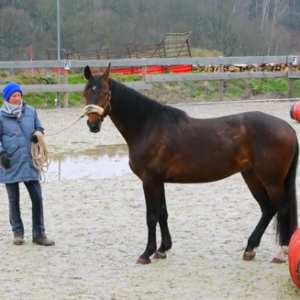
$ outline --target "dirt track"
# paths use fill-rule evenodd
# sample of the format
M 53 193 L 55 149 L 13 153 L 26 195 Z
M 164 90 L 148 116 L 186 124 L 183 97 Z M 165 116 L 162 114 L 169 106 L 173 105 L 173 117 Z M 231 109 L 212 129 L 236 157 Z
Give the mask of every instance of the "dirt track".
M 274 232 L 272 224 L 267 229 L 254 261 L 246 262 L 241 259 L 247 239 L 257 223 L 260 214 L 259 208 L 239 175 L 215 183 L 198 185 L 166 185 L 166 194 L 173 247 L 166 260 L 154 261 L 149 265 L 143 266 L 134 263 L 145 247 L 147 234 L 144 199 L 141 183 L 129 170 L 126 164 L 126 147 L 119 151 L 117 147 L 106 148 L 105 145 L 125 144 L 123 139 L 108 118 L 104 123 L 100 134 L 90 133 L 83 119 L 64 132 L 46 139 L 50 153 L 63 155 L 61 162 L 63 168 L 66 159 L 68 163 L 63 170 L 65 175 L 59 181 L 56 173 L 57 161 L 54 161 L 43 187 L 45 202 L 45 216 L 48 235 L 56 240 L 56 246 L 52 248 L 42 248 L 31 244 L 31 214 L 29 197 L 22 184 L 22 214 L 26 230 L 26 242 L 22 247 L 13 246 L 11 242 L 12 235 L 8 221 L 7 197 L 3 185 L 0 189 L 1 203 L 0 227 L 1 241 L 0 292 L 2 299 L 18 300 L 47 299 L 59 300 L 74 299 L 115 299 L 119 300 L 146 299 L 234 299 L 299 299 L 300 293 L 290 279 L 287 264 L 275 265 L 270 263 L 277 249 L 274 243 Z M 251 110 L 259 110 L 279 116 L 291 123 L 300 135 L 300 124 L 290 119 L 289 112 L 291 103 L 249 103 L 245 104 L 193 105 L 178 106 L 194 117 L 210 117 Z M 38 111 L 48 134 L 53 133 L 66 127 L 82 113 L 81 109 L 57 109 Z M 105 158 L 105 166 L 94 155 L 97 148 Z M 91 158 L 77 157 L 79 151 Z M 79 163 L 86 159 L 87 170 Z M 82 176 L 73 176 L 77 170 Z M 99 173 L 102 179 L 95 179 Z M 298 178 L 298 189 L 300 192 L 300 182 Z

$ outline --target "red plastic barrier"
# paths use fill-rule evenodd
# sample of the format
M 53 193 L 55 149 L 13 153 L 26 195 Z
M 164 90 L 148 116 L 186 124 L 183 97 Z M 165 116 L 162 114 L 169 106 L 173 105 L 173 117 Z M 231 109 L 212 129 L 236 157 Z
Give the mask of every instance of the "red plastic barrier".
M 37 68 L 31 68 L 30 71 L 31 74 L 40 74 L 40 70 Z M 30 69 L 26 69 L 24 68 L 20 70 L 22 71 L 21 72 L 25 74 L 29 72 L 28 70 Z
M 291 276 L 293 281 L 298 288 L 300 289 L 300 228 L 298 228 L 293 235 L 290 241 L 289 246 L 288 252 L 289 270 Z
M 173 72 L 174 73 L 184 73 L 191 72 L 193 68 L 192 67 L 191 65 L 170 66 L 166 66 L 157 65 L 153 66 L 147 66 L 146 71 L 147 74 L 151 74 L 156 73 L 160 74 Z M 125 67 L 123 68 L 113 68 L 111 72 L 120 74 L 125 75 L 133 75 L 131 74 L 142 75 L 143 71 L 142 67 Z M 98 71 L 93 71 L 94 74 L 101 73 Z
M 153 65 L 155 66 L 147 66 L 146 71 L 147 74 L 151 74 L 155 73 L 159 74 L 168 73 L 188 73 L 192 72 L 193 69 L 191 65 L 187 65 L 169 66 Z M 111 72 L 120 74 L 125 75 L 134 75 L 132 74 L 138 75 L 142 75 L 143 71 L 142 67 L 125 67 L 123 68 L 113 68 Z M 58 68 L 52 68 L 52 73 L 56 73 L 58 72 Z M 102 73 L 100 71 L 92 71 L 93 75 L 94 74 Z M 65 70 L 61 68 L 60 71 L 62 75 L 64 71 Z M 70 73 L 69 69 L 67 73 Z

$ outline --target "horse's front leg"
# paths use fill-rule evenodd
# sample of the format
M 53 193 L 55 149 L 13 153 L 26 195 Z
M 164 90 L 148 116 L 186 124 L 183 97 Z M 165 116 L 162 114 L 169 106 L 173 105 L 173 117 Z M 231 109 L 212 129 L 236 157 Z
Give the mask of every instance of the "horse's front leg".
M 143 254 L 139 258 L 137 262 L 141 264 L 146 264 L 150 263 L 150 256 L 155 253 L 157 248 L 156 241 L 156 226 L 159 220 L 160 208 L 161 191 L 163 183 L 159 182 L 152 178 L 147 178 L 149 179 L 143 181 L 143 188 L 145 197 L 146 205 L 146 216 L 148 231 L 148 240 L 146 248 Z
M 163 259 L 167 257 L 166 252 L 167 251 L 171 249 L 172 245 L 172 241 L 167 222 L 168 220 L 168 214 L 165 196 L 165 192 L 164 185 L 162 185 L 161 193 L 160 198 L 160 204 L 159 223 L 161 231 L 161 244 L 155 255 L 155 258 L 159 259 Z

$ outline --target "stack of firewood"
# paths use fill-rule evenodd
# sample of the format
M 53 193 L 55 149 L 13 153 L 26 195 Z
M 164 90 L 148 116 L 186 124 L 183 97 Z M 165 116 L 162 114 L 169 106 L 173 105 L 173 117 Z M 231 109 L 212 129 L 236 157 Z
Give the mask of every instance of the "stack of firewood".
M 248 65 L 246 64 L 224 65 L 223 68 L 224 72 L 268 72 L 289 71 L 289 64 L 275 64 L 269 63 L 271 64 L 252 64 Z M 220 72 L 220 65 L 207 65 L 199 66 L 201 65 L 198 65 L 194 66 L 195 70 L 201 71 L 204 72 Z M 297 65 L 293 66 L 292 65 L 293 69 L 292 71 L 296 71 L 300 70 L 300 64 Z

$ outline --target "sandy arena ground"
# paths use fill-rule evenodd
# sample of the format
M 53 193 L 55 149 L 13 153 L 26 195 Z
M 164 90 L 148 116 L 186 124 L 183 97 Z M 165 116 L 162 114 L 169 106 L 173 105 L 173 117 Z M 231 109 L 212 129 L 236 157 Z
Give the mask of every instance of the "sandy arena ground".
M 173 247 L 166 260 L 154 261 L 149 265 L 137 265 L 136 260 L 144 250 L 147 238 L 144 197 L 141 183 L 130 171 L 127 165 L 126 147 L 106 146 L 124 144 L 122 137 L 109 119 L 105 120 L 100 134 L 90 134 L 84 118 L 62 133 L 45 138 L 54 160 L 43 184 L 46 228 L 48 235 L 56 241 L 56 247 L 45 248 L 31 244 L 31 204 L 25 188 L 21 185 L 22 201 L 22 214 L 26 232 L 26 243 L 22 246 L 12 246 L 12 235 L 8 221 L 7 198 L 3 184 L 0 188 L 1 201 L 0 230 L 1 263 L 0 270 L 0 299 L 21 300 L 113 299 L 117 300 L 200 299 L 233 299 L 288 300 L 300 298 L 300 293 L 291 281 L 287 264 L 275 265 L 270 262 L 277 250 L 272 223 L 267 230 L 253 262 L 246 262 L 241 259 L 248 237 L 256 225 L 260 216 L 259 208 L 239 174 L 215 183 L 196 185 L 166 185 L 166 194 L 169 213 L 169 224 L 173 242 Z M 260 110 L 288 120 L 300 135 L 300 124 L 290 119 L 289 110 L 292 103 L 263 103 L 200 105 L 176 105 L 196 117 L 211 117 L 252 110 Z M 66 127 L 80 116 L 82 109 L 55 109 L 38 111 L 47 133 L 52 134 Z M 297 188 L 300 192 L 300 176 Z M 61 154 L 59 161 L 57 154 Z

